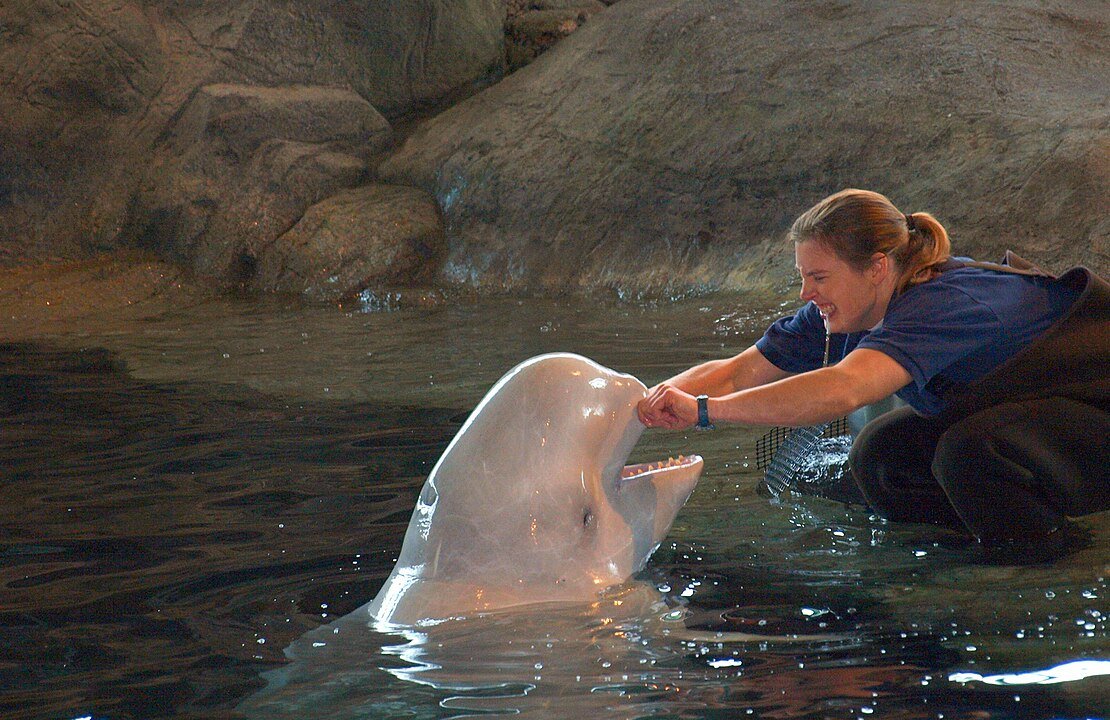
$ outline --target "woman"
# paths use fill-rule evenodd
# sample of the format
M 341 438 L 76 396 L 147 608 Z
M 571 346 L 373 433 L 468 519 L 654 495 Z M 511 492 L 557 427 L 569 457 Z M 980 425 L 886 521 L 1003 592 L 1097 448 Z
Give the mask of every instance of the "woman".
M 895 393 L 908 404 L 872 420 L 856 438 L 848 461 L 853 476 L 870 506 L 887 519 L 964 526 L 979 538 L 1039 538 L 1059 529 L 1066 517 L 1110 509 L 1110 284 L 1084 268 L 1074 268 L 1057 280 L 1008 253 L 1006 266 L 951 259 L 949 239 L 943 226 L 929 213 L 902 214 L 884 195 L 850 188 L 830 196 L 799 217 L 790 230 L 805 307 L 773 324 L 756 344 L 735 357 L 700 364 L 656 386 L 639 405 L 640 420 L 647 426 L 675 429 L 718 422 L 800 426 L 829 421 Z

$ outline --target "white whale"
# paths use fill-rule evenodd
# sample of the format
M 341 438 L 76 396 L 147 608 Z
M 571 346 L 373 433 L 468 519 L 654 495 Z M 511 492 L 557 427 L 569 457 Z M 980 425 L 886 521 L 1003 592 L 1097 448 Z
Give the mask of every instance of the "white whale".
M 431 472 L 421 492 L 394 569 L 367 610 L 373 619 L 386 626 L 409 626 L 519 605 L 557 601 L 590 601 L 606 588 L 620 583 L 644 567 L 698 481 L 704 463 L 698 455 L 632 466 L 623 465 L 645 427 L 637 419 L 636 406 L 647 390 L 635 377 L 613 371 L 579 355 L 561 353 L 538 356 L 516 366 L 497 382 L 470 415 Z

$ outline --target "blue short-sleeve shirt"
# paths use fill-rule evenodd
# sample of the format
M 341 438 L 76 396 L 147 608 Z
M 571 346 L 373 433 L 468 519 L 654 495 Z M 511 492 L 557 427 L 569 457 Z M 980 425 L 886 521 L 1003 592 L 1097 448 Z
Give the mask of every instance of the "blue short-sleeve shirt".
M 1061 317 L 1078 297 L 1077 291 L 1049 278 L 1018 275 L 971 267 L 961 267 L 949 270 L 892 298 L 882 322 L 869 332 L 831 335 L 829 364 L 836 363 L 857 347 L 881 351 L 905 368 L 913 380 L 896 394 L 924 415 L 938 414 L 948 403 L 944 399 L 984 376 L 1027 346 Z M 822 367 L 826 334 L 818 309 L 810 302 L 791 316 L 776 321 L 755 345 L 768 360 L 781 369 L 795 374 Z

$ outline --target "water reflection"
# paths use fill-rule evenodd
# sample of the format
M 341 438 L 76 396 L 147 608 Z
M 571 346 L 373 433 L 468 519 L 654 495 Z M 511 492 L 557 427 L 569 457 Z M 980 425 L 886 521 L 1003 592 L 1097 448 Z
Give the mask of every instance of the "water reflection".
M 533 718 L 572 717 L 623 718 L 729 710 L 802 716 L 848 702 L 872 706 L 894 695 L 893 687 L 912 685 L 921 669 L 895 653 L 873 662 L 846 662 L 859 648 L 858 638 L 844 636 L 819 642 L 800 642 L 771 637 L 732 643 L 723 633 L 690 633 L 682 612 L 672 612 L 654 587 L 635 582 L 607 594 L 596 603 L 581 605 L 538 605 L 445 622 L 418 629 L 394 629 L 395 636 L 381 634 L 363 609 L 306 634 L 286 650 L 291 664 L 267 674 L 268 687 L 238 708 L 250 718 L 295 718 L 326 708 L 328 718 L 380 717 L 396 708 L 390 677 L 424 688 L 415 693 L 436 698 L 443 709 Z M 380 648 L 380 655 L 368 654 L 368 649 Z
M 1047 685 L 1082 680 L 1090 677 L 1110 675 L 1110 661 L 1094 660 L 1079 660 L 1039 670 L 1016 673 L 989 675 L 984 676 L 977 673 L 954 673 L 949 676 L 949 680 L 960 683 L 981 682 L 993 685 Z

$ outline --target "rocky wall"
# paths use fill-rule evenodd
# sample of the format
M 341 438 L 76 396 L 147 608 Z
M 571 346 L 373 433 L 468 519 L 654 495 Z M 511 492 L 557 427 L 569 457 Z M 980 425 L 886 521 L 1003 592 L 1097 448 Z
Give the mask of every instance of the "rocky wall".
M 599 288 L 648 293 L 781 286 L 791 277 L 792 259 L 781 235 L 794 217 L 827 193 L 852 185 L 885 192 L 905 211 L 932 211 L 950 228 L 957 252 L 992 260 L 1009 247 L 1054 269 L 1081 262 L 1104 272 L 1110 265 L 1110 109 L 1107 5 L 1089 0 L 1060 5 L 1034 0 L 866 4 L 829 0 L 753 3 L 713 0 L 382 0 L 169 1 L 10 0 L 0 10 L 0 266 L 140 247 L 226 287 L 336 298 L 367 286 L 439 282 L 495 291 L 541 292 Z

